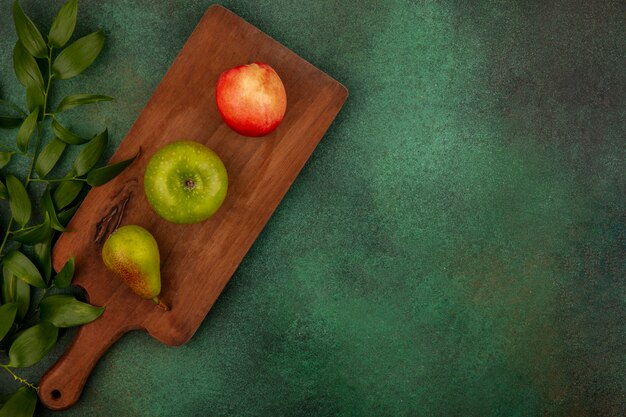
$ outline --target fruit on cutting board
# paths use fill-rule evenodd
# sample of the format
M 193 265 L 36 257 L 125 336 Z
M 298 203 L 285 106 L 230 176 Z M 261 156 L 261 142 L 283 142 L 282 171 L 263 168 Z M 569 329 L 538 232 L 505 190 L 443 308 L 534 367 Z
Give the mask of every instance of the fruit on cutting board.
M 286 110 L 287 100 L 285 88 L 279 76 L 273 68 L 263 63 L 258 62 L 239 66 L 223 72 L 219 77 L 216 88 L 216 98 L 218 109 L 224 121 L 234 130 L 243 136 L 257 137 L 266 135 L 276 129 L 283 119 Z
M 153 155 L 148 163 L 144 175 L 144 190 L 149 203 L 155 212 L 164 219 L 173 223 L 184 224 L 197 223 L 205 220 L 215 213 L 220 207 L 225 199 L 228 187 L 228 176 L 225 166 L 217 154 L 209 148 L 197 142 L 189 141 L 177 141 L 164 146 Z
M 102 250 L 102 258 L 106 267 L 110 270 L 139 296 L 145 299 L 153 300 L 159 307 L 167 310 L 168 308 L 158 297 L 161 291 L 160 262 L 160 257 L 158 245 L 152 234 L 142 227 L 135 225 L 127 225 L 117 229 L 107 239 Z

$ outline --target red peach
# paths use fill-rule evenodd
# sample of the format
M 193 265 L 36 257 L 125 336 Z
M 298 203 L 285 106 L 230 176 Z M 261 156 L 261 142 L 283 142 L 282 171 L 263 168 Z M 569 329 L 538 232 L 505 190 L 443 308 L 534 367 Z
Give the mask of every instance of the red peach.
M 222 73 L 218 80 L 216 88 L 216 100 L 219 111 L 226 124 L 241 135 L 255 137 L 267 135 L 275 129 L 282 121 L 286 110 L 287 100 L 284 85 L 275 70 L 267 64 L 257 62 L 236 67 Z

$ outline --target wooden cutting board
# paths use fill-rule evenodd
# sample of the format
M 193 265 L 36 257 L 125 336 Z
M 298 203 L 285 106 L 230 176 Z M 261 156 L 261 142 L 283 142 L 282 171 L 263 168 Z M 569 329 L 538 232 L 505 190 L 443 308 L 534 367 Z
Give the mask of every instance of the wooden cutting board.
M 107 307 L 105 313 L 96 321 L 81 328 L 69 349 L 41 380 L 39 394 L 42 403 L 51 409 L 60 410 L 72 406 L 78 399 L 89 374 L 100 357 L 123 333 L 140 328 L 167 345 L 181 345 L 191 338 L 346 100 L 348 91 L 339 83 L 231 12 L 220 6 L 211 6 L 205 14 L 113 157 L 112 163 L 131 157 L 141 148 L 141 155 L 125 172 L 109 184 L 91 190 L 69 225 L 70 232 L 64 233 L 53 248 L 53 267 L 58 271 L 72 255 L 76 261 L 75 284 L 84 289 L 91 303 Z M 230 176 L 228 195 L 221 209 L 206 222 L 193 225 L 175 225 L 162 220 L 149 207 L 143 191 L 143 173 L 150 156 L 166 143 L 182 139 L 198 141 L 214 149 L 223 160 Z M 283 78 L 289 104 L 284 120 L 277 130 L 263 138 L 248 138 L 238 135 L 222 122 L 215 103 L 215 87 L 218 76 L 228 68 L 254 61 L 266 62 Z M 103 266 L 100 253 L 103 242 L 116 226 L 136 223 L 152 232 L 160 246 L 162 277 L 162 299 L 172 310 L 165 312 L 135 295 Z

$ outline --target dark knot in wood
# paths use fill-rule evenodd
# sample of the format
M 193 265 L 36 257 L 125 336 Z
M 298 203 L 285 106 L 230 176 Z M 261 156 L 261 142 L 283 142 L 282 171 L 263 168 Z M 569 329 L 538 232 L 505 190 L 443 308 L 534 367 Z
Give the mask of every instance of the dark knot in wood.
M 132 197 L 134 188 L 138 182 L 138 180 L 134 178 L 127 182 L 124 186 L 112 200 L 112 206 L 108 206 L 106 213 L 96 224 L 94 242 L 98 245 L 102 245 L 109 235 L 115 231 L 122 223 L 124 213 L 129 202 Z

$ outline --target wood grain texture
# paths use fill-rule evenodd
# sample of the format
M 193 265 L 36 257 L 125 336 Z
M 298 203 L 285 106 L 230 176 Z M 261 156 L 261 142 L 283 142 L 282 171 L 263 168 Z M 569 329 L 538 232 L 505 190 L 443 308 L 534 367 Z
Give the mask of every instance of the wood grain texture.
M 76 259 L 75 284 L 83 288 L 92 304 L 107 306 L 101 319 L 80 328 L 75 340 L 66 353 L 41 381 L 39 395 L 43 405 L 56 410 L 68 408 L 78 400 L 85 382 L 98 359 L 123 333 L 141 328 L 167 345 L 181 345 L 191 338 L 344 103 L 348 92 L 342 85 L 254 27 L 221 6 L 211 6 L 205 14 L 113 157 L 112 162 L 132 157 L 140 147 L 142 154 L 123 174 L 107 185 L 91 190 L 69 225 L 70 232 L 61 235 L 53 251 L 53 265 L 58 271 L 71 255 Z M 229 192 L 221 209 L 206 222 L 193 225 L 175 225 L 162 220 L 150 208 L 143 192 L 143 173 L 148 160 L 157 149 L 170 142 L 183 139 L 204 143 L 221 155 L 229 174 Z M 283 79 L 288 99 L 287 114 L 277 130 L 264 138 L 248 138 L 238 135 L 222 122 L 215 103 L 215 86 L 218 76 L 230 68 L 253 60 L 270 64 Z M 159 243 L 162 265 L 162 300 L 172 308 L 168 313 L 156 308 L 152 302 L 141 300 L 104 268 L 100 255 L 101 245 L 117 224 L 137 224 L 151 231 Z

